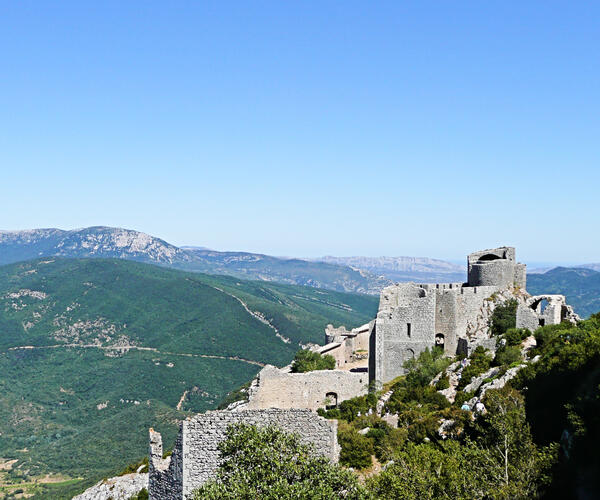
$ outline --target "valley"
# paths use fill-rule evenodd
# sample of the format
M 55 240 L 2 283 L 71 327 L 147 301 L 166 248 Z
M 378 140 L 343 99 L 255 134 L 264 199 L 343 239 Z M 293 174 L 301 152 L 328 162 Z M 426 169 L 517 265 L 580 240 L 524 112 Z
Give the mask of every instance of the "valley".
M 13 484 L 36 483 L 30 489 L 45 498 L 63 498 L 67 491 L 80 490 L 104 476 L 115 475 L 119 468 L 146 455 L 146 428 L 153 427 L 172 439 L 176 433 L 176 421 L 187 415 L 216 407 L 228 393 L 251 379 L 264 364 L 286 365 L 302 343 L 322 341 L 324 327 L 330 322 L 356 326 L 367 320 L 377 309 L 377 297 L 346 294 L 311 288 L 240 280 L 235 278 L 188 273 L 120 259 L 86 259 L 44 258 L 0 267 L 0 391 L 0 458 L 14 461 L 3 482 Z M 39 481 L 48 475 L 68 482 L 59 486 Z

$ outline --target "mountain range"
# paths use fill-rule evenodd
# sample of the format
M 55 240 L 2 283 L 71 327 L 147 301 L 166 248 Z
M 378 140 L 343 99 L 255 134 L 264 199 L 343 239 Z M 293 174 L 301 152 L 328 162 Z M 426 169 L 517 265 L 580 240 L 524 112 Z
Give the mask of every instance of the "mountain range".
M 178 247 L 158 238 L 132 230 L 97 226 L 77 230 L 39 229 L 24 231 L 0 231 L 0 265 L 36 258 L 56 256 L 74 258 L 116 258 L 154 264 L 181 270 L 231 276 L 241 279 L 306 286 L 337 291 L 377 295 L 384 286 L 401 281 L 430 282 L 462 282 L 466 278 L 464 268 L 459 265 L 442 260 L 422 257 L 336 257 L 330 256 L 314 259 L 285 258 L 246 252 L 221 252 L 202 247 Z M 566 295 L 579 314 L 585 317 L 600 309 L 596 299 L 600 294 L 600 285 L 593 276 L 600 268 L 600 264 L 586 264 L 571 268 L 559 268 L 528 273 L 528 290 L 532 293 L 558 293 Z
M 252 280 L 270 281 L 350 292 L 378 294 L 381 289 L 395 281 L 464 281 L 464 269 L 452 263 L 428 258 L 396 257 L 367 258 L 363 257 L 325 257 L 317 259 L 284 258 L 245 252 L 220 252 L 201 247 L 178 247 L 158 238 L 133 230 L 97 226 L 75 230 L 37 229 L 22 231 L 0 231 L 0 265 L 36 258 L 55 256 L 82 258 L 98 257 L 126 259 L 166 266 L 189 271 L 229 275 Z

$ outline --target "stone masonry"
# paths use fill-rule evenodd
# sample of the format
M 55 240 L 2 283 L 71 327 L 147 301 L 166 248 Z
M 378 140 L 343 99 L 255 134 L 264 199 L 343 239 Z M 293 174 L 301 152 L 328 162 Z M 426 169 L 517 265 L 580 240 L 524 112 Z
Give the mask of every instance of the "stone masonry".
M 337 441 L 337 421 L 324 419 L 310 410 L 294 409 L 290 410 L 276 409 L 266 410 L 245 410 L 237 412 L 224 411 L 212 411 L 190 417 L 181 423 L 179 435 L 171 456 L 163 459 L 163 449 L 161 435 L 150 428 L 149 497 L 154 500 L 182 500 L 190 497 L 193 491 L 206 481 L 215 477 L 220 461 L 218 445 L 224 438 L 228 425 L 240 422 L 258 426 L 275 425 L 284 431 L 298 434 L 303 442 L 314 445 L 315 453 L 327 457 L 334 462 L 338 461 L 339 449 Z
M 279 369 L 268 364 L 257 376 L 257 384 L 249 392 L 249 401 L 246 407 L 250 409 L 279 408 L 304 408 L 314 410 L 328 406 L 336 406 L 340 402 L 368 392 L 368 372 L 353 372 L 341 370 L 321 370 L 304 373 L 290 373 L 283 369 Z
M 514 247 L 501 247 L 471 253 L 467 258 L 468 274 L 468 283 L 428 284 L 402 283 L 387 287 L 381 293 L 379 309 L 370 343 L 369 378 L 379 384 L 387 382 L 404 373 L 403 364 L 427 348 L 442 346 L 446 355 L 454 355 L 458 352 L 469 352 L 474 336 L 481 337 L 481 312 L 493 307 L 494 297 L 507 292 L 520 303 L 517 318 L 517 326 L 534 330 L 543 324 L 557 324 L 563 320 L 576 321 L 577 317 L 571 308 L 565 304 L 563 296 L 544 296 L 550 304 L 547 309 L 541 311 L 539 298 L 526 299 L 526 266 L 516 261 Z M 486 345 L 495 344 L 493 340 L 477 338 L 478 342 Z

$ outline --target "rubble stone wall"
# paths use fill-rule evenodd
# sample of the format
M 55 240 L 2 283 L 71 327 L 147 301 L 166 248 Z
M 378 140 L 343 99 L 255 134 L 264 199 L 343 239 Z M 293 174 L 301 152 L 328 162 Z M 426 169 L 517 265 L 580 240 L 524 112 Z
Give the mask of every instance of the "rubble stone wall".
M 268 365 L 258 373 L 258 386 L 252 390 L 247 407 L 249 409 L 284 408 L 303 408 L 313 410 L 367 393 L 369 380 L 367 372 L 353 372 L 342 370 L 321 370 L 303 373 L 287 373 L 275 367 Z
M 268 410 L 247 410 L 236 412 L 224 411 L 211 411 L 191 417 L 182 422 L 179 435 L 171 458 L 162 459 L 162 444 L 158 433 L 151 431 L 150 437 L 149 495 L 151 500 L 183 500 L 191 497 L 192 492 L 205 482 L 215 477 L 220 461 L 218 445 L 225 437 L 229 425 L 241 422 L 259 426 L 274 425 L 287 432 L 298 434 L 304 443 L 313 445 L 315 453 L 329 458 L 333 462 L 338 462 L 339 448 L 337 441 L 337 421 L 324 419 L 310 410 L 292 409 L 270 409 Z

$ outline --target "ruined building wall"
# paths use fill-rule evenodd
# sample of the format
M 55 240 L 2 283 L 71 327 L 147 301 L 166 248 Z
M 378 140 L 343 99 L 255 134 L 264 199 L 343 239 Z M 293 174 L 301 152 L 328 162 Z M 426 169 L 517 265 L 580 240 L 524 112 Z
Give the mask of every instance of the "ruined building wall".
M 435 294 L 429 292 L 423 288 L 411 283 L 404 283 L 385 288 L 381 293 L 380 305 L 375 328 L 376 332 L 375 371 L 373 378 L 380 382 L 386 382 L 402 374 L 402 366 L 405 361 L 412 358 L 424 349 L 433 345 L 435 324 Z
M 180 424 L 180 430 L 170 457 L 163 459 L 163 447 L 161 434 L 155 431 L 151 428 L 149 431 L 149 495 L 151 499 L 181 499 L 183 492 L 183 467 L 182 444 L 182 424 Z
M 516 324 L 517 328 L 526 328 L 533 332 L 540 326 L 559 324 L 564 321 L 568 321 L 574 323 L 580 319 L 566 302 L 566 298 L 562 295 L 541 295 L 529 297 L 526 301 L 518 303 Z M 542 310 L 542 303 L 546 303 L 546 307 Z
M 182 422 L 179 435 L 173 453 L 173 457 L 162 460 L 162 443 L 159 447 L 160 434 L 151 431 L 150 435 L 149 496 L 151 500 L 180 500 L 190 498 L 192 492 L 208 480 L 215 477 L 220 461 L 218 445 L 225 437 L 227 428 L 230 424 L 241 422 L 258 426 L 275 425 L 284 431 L 298 434 L 304 443 L 313 445 L 315 454 L 324 456 L 337 463 L 339 455 L 339 447 L 337 441 L 337 420 L 327 420 L 308 410 L 293 410 L 272 409 L 268 410 L 248 410 L 239 412 L 213 411 L 191 417 Z M 180 457 L 181 466 L 173 469 L 170 465 Z
M 459 283 L 445 284 L 397 284 L 387 288 L 383 292 L 376 324 L 374 360 L 371 364 L 370 379 L 384 383 L 404 373 L 403 365 L 405 361 L 417 355 L 427 348 L 432 348 L 436 345 L 443 346 L 445 354 L 456 355 L 460 339 L 466 339 L 473 325 L 477 324 L 477 319 L 485 300 L 500 288 L 495 286 L 466 287 Z
M 340 369 L 350 369 L 359 366 L 367 366 L 367 361 L 369 346 L 369 340 L 375 321 L 371 322 L 349 331 L 343 326 L 335 328 L 331 325 L 327 325 L 325 332 L 325 337 L 326 345 L 317 350 L 322 354 L 332 355 L 336 361 L 336 367 Z M 364 363 L 360 363 L 361 359 L 364 359 Z M 358 351 L 365 351 L 359 353 Z
M 268 365 L 258 373 L 258 384 L 250 393 L 247 408 L 252 409 L 281 408 L 304 408 L 314 410 L 348 399 L 368 393 L 368 374 L 364 372 L 354 372 L 339 370 L 321 370 L 304 373 L 287 373 L 273 366 Z

